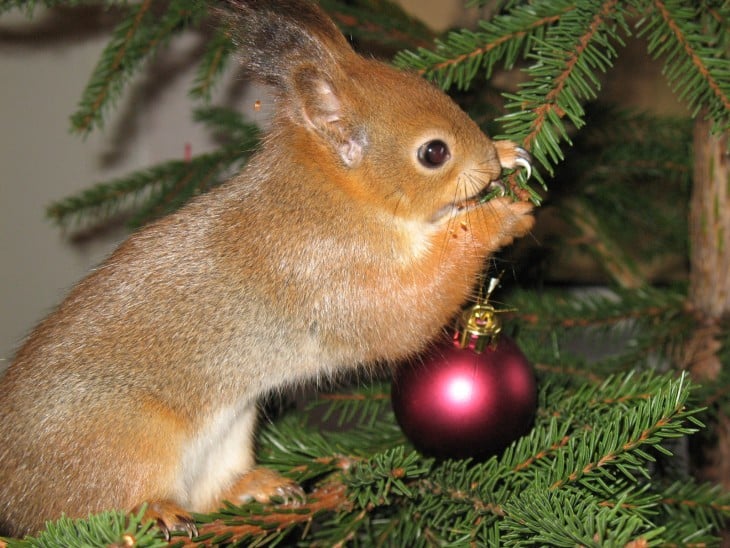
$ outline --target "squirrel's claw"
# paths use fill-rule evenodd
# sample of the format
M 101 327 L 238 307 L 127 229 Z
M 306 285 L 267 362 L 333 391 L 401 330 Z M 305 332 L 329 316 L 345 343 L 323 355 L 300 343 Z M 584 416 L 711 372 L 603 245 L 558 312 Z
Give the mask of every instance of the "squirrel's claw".
M 285 504 L 297 506 L 303 504 L 306 500 L 306 495 L 303 489 L 297 484 L 293 482 L 289 482 L 278 486 L 275 490 L 272 496 L 278 498 L 282 499 L 284 505 Z
M 513 142 L 508 140 L 497 140 L 494 144 L 501 167 L 505 169 L 513 169 L 519 167 L 526 170 L 528 180 L 532 175 L 532 155 L 525 149 L 518 146 Z
M 531 176 L 532 170 L 532 157 L 530 153 L 526 150 L 521 147 L 515 147 L 516 158 L 514 159 L 514 163 L 518 166 L 526 170 L 526 177 L 528 180 Z

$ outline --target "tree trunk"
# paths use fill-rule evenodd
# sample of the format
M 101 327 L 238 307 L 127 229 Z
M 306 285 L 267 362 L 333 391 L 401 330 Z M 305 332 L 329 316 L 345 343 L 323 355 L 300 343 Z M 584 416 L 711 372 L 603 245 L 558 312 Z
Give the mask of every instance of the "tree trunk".
M 694 139 L 694 177 L 690 211 L 691 268 L 689 298 L 696 310 L 711 320 L 715 320 L 730 313 L 730 166 L 727 153 L 728 141 L 727 133 L 716 135 L 710 134 L 710 122 L 698 119 L 695 124 Z
M 730 164 L 728 156 L 728 132 L 712 135 L 710 122 L 697 119 L 694 128 L 694 162 L 693 185 L 689 218 L 690 254 L 691 269 L 690 273 L 689 304 L 698 318 L 700 325 L 687 347 L 688 366 L 699 383 L 716 380 L 722 367 L 716 353 L 723 343 L 717 339 L 720 318 L 730 316 Z M 728 417 L 722 414 L 718 419 L 718 446 L 714 452 L 709 468 L 703 471 L 707 478 L 722 483 L 726 489 L 730 489 L 730 431 Z

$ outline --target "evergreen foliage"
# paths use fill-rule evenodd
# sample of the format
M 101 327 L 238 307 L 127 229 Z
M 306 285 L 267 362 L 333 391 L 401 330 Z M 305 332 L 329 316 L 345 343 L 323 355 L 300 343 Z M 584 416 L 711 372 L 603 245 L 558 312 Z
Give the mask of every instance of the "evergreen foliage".
M 37 536 L 20 540 L 10 539 L 8 543 L 8 548 L 57 548 L 62 546 L 69 548 L 84 548 L 106 546 L 113 547 L 142 546 L 148 548 L 161 548 L 168 545 L 159 536 L 157 530 L 153 528 L 151 523 L 142 523 L 141 519 L 144 512 L 143 507 L 136 515 L 127 515 L 121 512 L 105 512 L 91 516 L 87 519 L 78 519 L 74 520 L 64 517 L 55 522 L 49 523 L 46 529 Z
M 415 68 L 447 89 L 455 84 L 462 89 L 469 87 L 478 76 L 490 77 L 496 65 L 510 69 L 521 57 L 530 63 L 525 70 L 529 78 L 516 93 L 505 94 L 507 113 L 502 119 L 506 137 L 524 144 L 549 173 L 564 156 L 561 143 L 570 141 L 565 120 L 579 130 L 585 123 L 584 102 L 595 98 L 600 88 L 599 75 L 611 67 L 625 38 L 632 33 L 627 18 L 639 14 L 644 15 L 636 25 L 639 34 L 647 39 L 649 51 L 657 57 L 662 56 L 665 73 L 677 92 L 696 113 L 704 107 L 719 129 L 728 129 L 730 106 L 729 62 L 726 36 L 730 14 L 727 3 L 705 3 L 689 6 L 680 0 L 660 1 L 639 0 L 627 2 L 608 0 L 603 2 L 538 0 L 531 2 L 511 2 L 490 21 L 480 23 L 479 32 L 464 30 L 449 33 L 445 39 L 437 40 L 433 49 L 401 52 L 396 56 L 395 63 L 404 68 Z
M 687 312 L 684 284 L 655 285 L 651 264 L 663 256 L 687 257 L 686 205 L 691 176 L 690 123 L 686 120 L 666 120 L 599 104 L 601 75 L 612 67 L 626 39 L 636 33 L 664 69 L 667 80 L 694 115 L 711 118 L 716 131 L 728 131 L 730 115 L 729 3 L 725 1 L 637 0 L 502 0 L 489 20 L 436 37 L 389 2 L 321 0 L 324 6 L 358 46 L 375 45 L 382 53 L 397 50 L 395 65 L 417 71 L 452 93 L 472 112 L 498 112 L 497 133 L 522 144 L 539 161 L 541 188 L 531 188 L 521 175 L 510 177 L 510 193 L 556 209 L 570 230 L 548 238 L 541 259 L 521 271 L 524 288 L 514 288 L 500 296 L 518 311 L 505 314 L 505 330 L 514 334 L 537 370 L 541 388 L 535 428 L 500 454 L 483 462 L 433 460 L 418 454 L 404 438 L 392 415 L 387 377 L 321 395 L 305 408 L 271 411 L 260 435 L 259 461 L 301 482 L 311 493 L 303 506 L 231 505 L 217 513 L 198 517 L 199 538 L 173 537 L 178 546 L 216 545 L 491 546 L 702 546 L 715 544 L 730 515 L 730 494 L 693 479 L 685 458 L 687 439 L 720 411 L 730 414 L 730 319 L 718 324 L 720 376 L 711 386 L 692 385 L 686 372 L 685 347 L 701 320 Z M 138 72 L 179 33 L 190 28 L 206 33 L 206 45 L 189 90 L 196 118 L 219 137 L 220 149 L 185 161 L 170 161 L 94 187 L 49 206 L 48 215 L 62 224 L 94 224 L 126 211 L 136 226 L 175 209 L 191 197 L 226 179 L 245 162 L 260 134 L 236 112 L 207 103 L 235 53 L 226 29 L 215 26 L 209 16 L 214 1 L 106 2 L 124 10 L 72 117 L 73 130 L 82 134 L 99 128 Z M 61 519 L 36 538 L 10 541 L 12 546 L 162 545 L 154 529 L 114 512 L 81 520 Z M 612 293 L 588 296 L 531 285 L 568 248 L 585 249 L 602 269 Z M 522 71 L 525 82 L 496 101 L 487 81 L 498 71 Z M 36 5 L 55 6 L 59 1 L 0 0 L 0 13 L 16 7 L 32 15 Z M 596 346 L 603 342 L 603 354 L 586 355 L 579 348 Z

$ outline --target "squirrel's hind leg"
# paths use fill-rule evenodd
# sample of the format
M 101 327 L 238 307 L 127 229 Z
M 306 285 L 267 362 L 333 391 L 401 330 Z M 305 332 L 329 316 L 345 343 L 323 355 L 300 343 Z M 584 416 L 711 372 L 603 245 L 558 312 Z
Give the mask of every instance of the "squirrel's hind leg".
M 263 467 L 255 467 L 240 477 L 227 491 L 222 494 L 219 505 L 226 501 L 236 504 L 243 504 L 254 500 L 261 503 L 270 503 L 275 498 L 281 499 L 284 504 L 298 504 L 304 501 L 305 493 L 298 484 L 274 471 Z

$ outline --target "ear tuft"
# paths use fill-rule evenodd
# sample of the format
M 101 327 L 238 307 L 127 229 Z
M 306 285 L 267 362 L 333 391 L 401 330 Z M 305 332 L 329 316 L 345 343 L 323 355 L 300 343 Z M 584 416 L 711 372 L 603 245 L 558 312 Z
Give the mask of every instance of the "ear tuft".
M 286 0 L 225 0 L 214 3 L 213 12 L 220 18 L 226 33 L 237 47 L 237 56 L 252 78 L 281 90 L 297 68 L 303 64 L 313 63 L 317 66 L 328 66 L 337 65 L 338 59 L 355 54 L 349 44 L 330 17 L 314 1 Z

